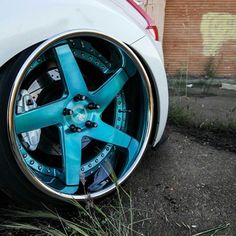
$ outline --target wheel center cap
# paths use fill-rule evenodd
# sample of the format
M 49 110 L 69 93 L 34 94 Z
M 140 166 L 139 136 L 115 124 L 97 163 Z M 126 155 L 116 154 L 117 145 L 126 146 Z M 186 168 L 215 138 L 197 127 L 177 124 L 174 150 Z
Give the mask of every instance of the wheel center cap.
M 79 105 L 77 106 L 73 109 L 75 113 L 74 112 L 75 116 L 73 116 L 74 121 L 77 122 L 84 122 L 86 121 L 88 117 L 88 113 L 86 109 L 85 110 L 84 106 Z
M 87 103 L 84 102 L 79 104 L 74 104 L 73 100 L 72 102 L 70 102 L 66 108 L 67 109 L 72 111 L 72 114 L 70 115 L 66 115 L 65 118 L 68 128 L 71 125 L 75 125 L 81 128 L 85 127 L 85 124 L 87 120 L 91 117 L 91 113 L 87 108 Z
M 77 115 L 77 119 L 82 122 L 86 120 L 87 116 L 85 112 L 83 110 L 81 113 L 80 111 Z

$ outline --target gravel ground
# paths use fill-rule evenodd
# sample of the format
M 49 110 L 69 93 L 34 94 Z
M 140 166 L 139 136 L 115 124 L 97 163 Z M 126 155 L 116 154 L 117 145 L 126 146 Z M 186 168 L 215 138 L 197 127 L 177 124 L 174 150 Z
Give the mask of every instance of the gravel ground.
M 195 142 L 186 136 L 171 130 L 168 141 L 164 144 L 156 151 L 148 151 L 135 173 L 128 182 L 128 188 L 132 193 L 135 208 L 148 210 L 143 216 L 152 218 L 143 230 L 145 235 L 158 236 L 168 236 L 189 235 L 203 231 L 220 225 L 226 223 L 232 224 L 228 229 L 215 235 L 236 235 L 236 184 L 235 180 L 236 174 L 236 154 L 231 152 L 221 151 L 209 146 L 205 146 Z

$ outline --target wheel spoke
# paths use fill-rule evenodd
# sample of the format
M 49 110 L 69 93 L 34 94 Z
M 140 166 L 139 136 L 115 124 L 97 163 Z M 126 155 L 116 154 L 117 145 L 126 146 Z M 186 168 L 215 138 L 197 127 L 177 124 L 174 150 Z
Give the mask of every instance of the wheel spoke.
M 127 150 L 127 158 L 125 167 L 121 174 L 121 176 L 129 169 L 133 162 L 135 158 L 138 151 L 140 145 L 138 141 L 134 138 L 123 132 L 103 122 L 100 122 L 97 128 L 92 131 L 90 136 L 95 139 L 121 147 Z
M 139 143 L 136 139 L 132 139 L 129 145 L 128 150 L 128 158 L 127 158 L 125 166 L 123 170 L 120 174 L 120 176 L 123 176 L 129 169 L 133 163 L 135 158 L 136 158 L 137 152 L 139 147 Z
M 24 113 L 18 114 L 15 115 L 15 123 L 16 133 L 18 134 L 47 127 L 60 123 L 62 120 L 62 113 L 65 103 L 64 99 L 60 101 L 54 102 L 47 105 L 41 106 L 43 107 L 38 107 L 35 109 L 28 111 Z
M 68 91 L 71 96 L 74 96 L 80 93 L 84 95 L 88 95 L 88 90 L 82 74 L 80 69 L 72 52 L 68 44 L 60 46 L 59 46 L 55 48 L 55 49 L 58 59 L 60 66 L 60 68 L 59 68 L 62 72 L 64 76 Z
M 101 121 L 100 121 L 97 128 L 92 130 L 89 135 L 93 138 L 97 140 L 99 140 L 108 143 L 127 149 L 131 148 L 129 147 L 131 143 L 136 143 L 138 147 L 139 142 L 134 138 L 123 132 Z
M 60 133 L 61 141 L 63 156 L 63 168 L 62 181 L 68 186 L 78 186 L 80 181 L 81 160 L 82 154 L 82 138 L 81 134 L 77 133 L 71 133 L 67 131 L 64 130 L 64 128 L 60 128 Z
M 93 94 L 93 99 L 96 103 L 100 105 L 102 110 L 106 110 L 105 109 L 114 99 L 120 91 L 121 91 L 125 84 L 128 80 L 129 79 L 125 71 L 121 68 L 110 78 L 96 91 Z

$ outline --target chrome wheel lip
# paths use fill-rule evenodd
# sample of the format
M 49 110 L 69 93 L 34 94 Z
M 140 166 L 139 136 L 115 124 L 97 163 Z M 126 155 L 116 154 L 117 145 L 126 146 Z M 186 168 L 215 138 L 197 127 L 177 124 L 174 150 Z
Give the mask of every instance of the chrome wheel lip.
M 77 200 L 82 201 L 90 199 L 97 199 L 102 197 L 108 194 L 114 190 L 116 186 L 122 184 L 131 174 L 137 166 L 147 147 L 151 133 L 153 121 L 154 111 L 154 103 L 152 90 L 150 81 L 144 67 L 141 62 L 131 49 L 127 45 L 111 36 L 102 33 L 97 31 L 91 30 L 72 30 L 57 35 L 49 39 L 44 42 L 37 48 L 32 53 L 26 60 L 18 73 L 12 88 L 8 104 L 7 117 L 7 126 L 8 136 L 13 153 L 17 163 L 19 167 L 24 174 L 27 178 L 34 186 L 47 195 L 53 198 L 64 201 L 69 200 Z M 14 125 L 14 111 L 16 102 L 16 98 L 22 83 L 22 78 L 24 78 L 27 72 L 27 70 L 34 60 L 42 53 L 53 44 L 65 39 L 73 37 L 87 37 L 96 37 L 105 40 L 118 46 L 123 49 L 136 65 L 140 75 L 145 83 L 148 95 L 149 103 L 147 118 L 148 118 L 147 122 L 146 135 L 143 142 L 142 147 L 139 153 L 134 162 L 127 172 L 115 183 L 108 187 L 104 189 L 94 193 L 83 195 L 71 195 L 57 192 L 49 187 L 38 179 L 31 170 L 27 168 L 24 162 L 21 154 L 18 148 L 16 140 L 16 135 Z

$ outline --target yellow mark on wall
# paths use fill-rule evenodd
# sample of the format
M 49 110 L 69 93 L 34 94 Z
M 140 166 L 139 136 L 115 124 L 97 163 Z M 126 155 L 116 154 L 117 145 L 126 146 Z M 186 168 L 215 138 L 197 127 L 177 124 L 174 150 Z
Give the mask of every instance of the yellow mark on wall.
M 208 13 L 204 15 L 203 15 L 201 23 L 201 32 L 203 37 L 204 53 L 205 56 L 216 56 L 225 42 L 231 40 L 236 40 L 236 15 L 234 15 L 227 13 Z

